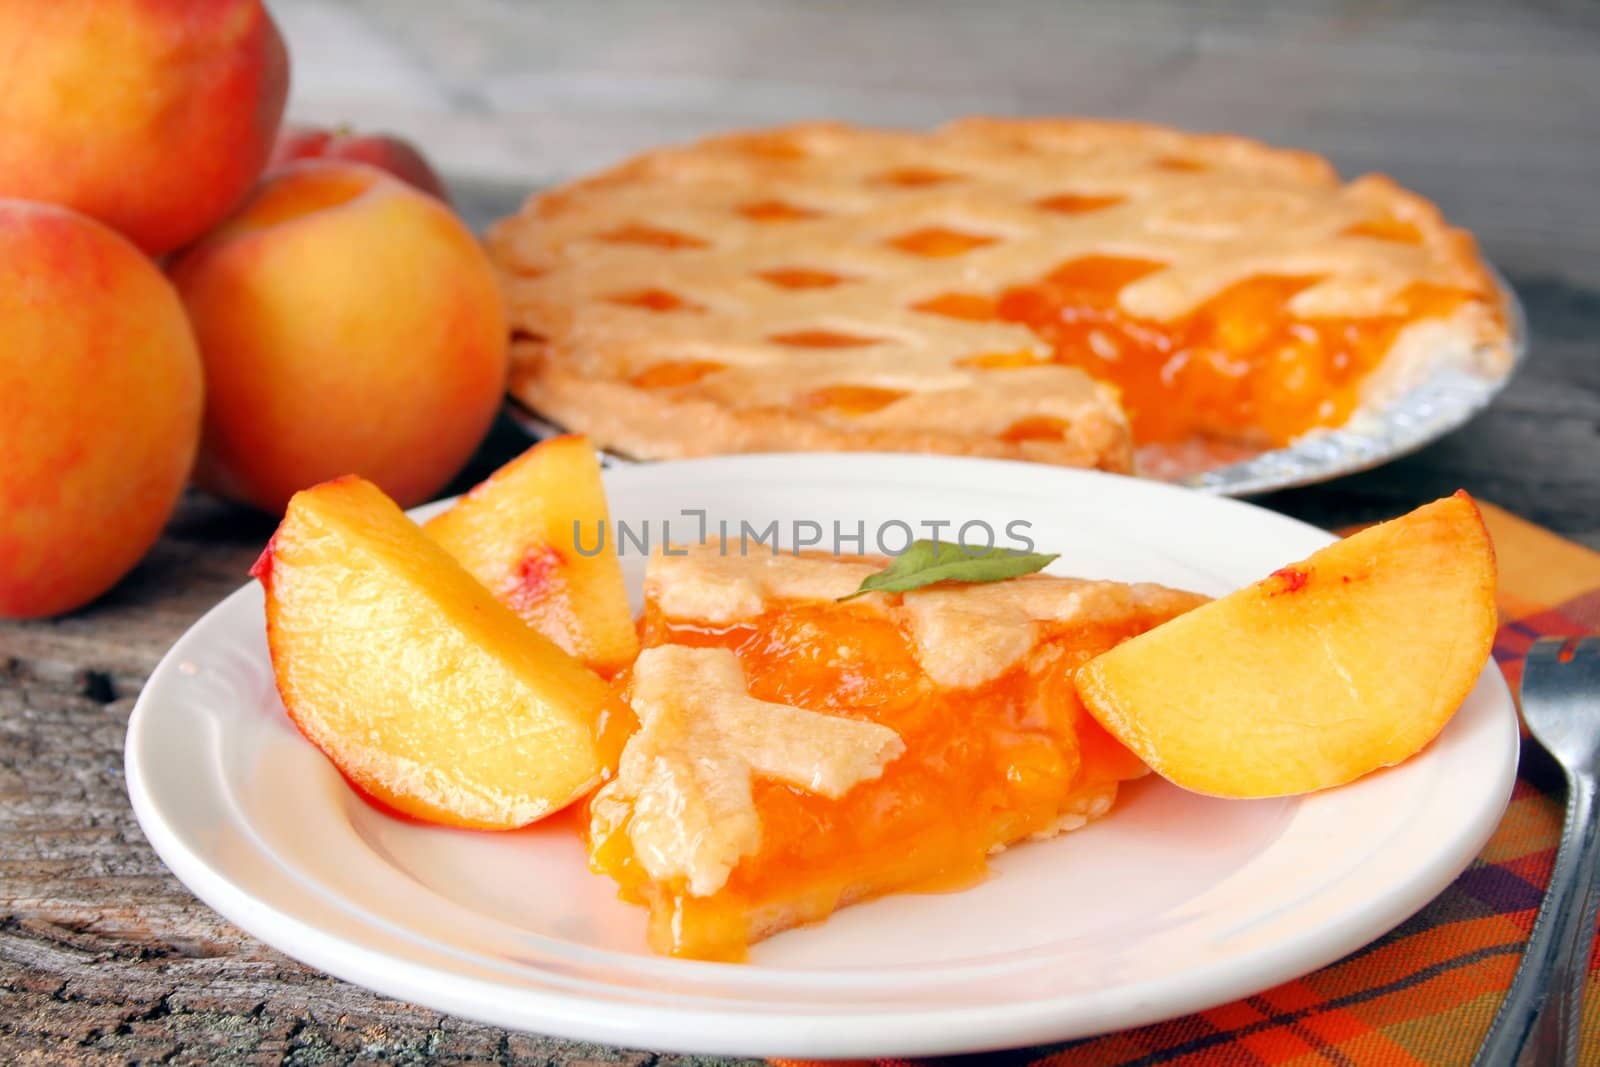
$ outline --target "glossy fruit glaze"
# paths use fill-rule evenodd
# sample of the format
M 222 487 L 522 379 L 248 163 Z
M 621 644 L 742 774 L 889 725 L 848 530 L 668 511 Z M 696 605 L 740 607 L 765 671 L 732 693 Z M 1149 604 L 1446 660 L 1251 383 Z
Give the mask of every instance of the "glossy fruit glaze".
M 1129 314 L 1117 303 L 1120 290 L 1165 266 L 1160 262 L 1116 256 L 1091 256 L 1067 262 L 1038 282 L 1009 289 L 995 298 L 962 293 L 947 293 L 919 305 L 919 310 L 974 321 L 1009 321 L 1026 325 L 1052 346 L 1050 360 L 1078 367 L 1118 388 L 1137 442 L 1144 444 L 1210 437 L 1281 446 L 1310 429 L 1343 424 L 1358 405 L 1362 382 L 1387 354 L 1401 330 L 1416 321 L 1447 316 L 1471 296 L 1464 290 L 1416 282 L 1400 293 L 1387 314 L 1357 318 L 1300 318 L 1289 308 L 1292 297 L 1320 280 L 1314 276 L 1257 275 L 1224 288 L 1181 319 L 1158 322 Z M 978 353 L 965 362 L 998 372 L 1040 362 L 1032 353 Z M 1008 439 L 1059 436 L 1060 426 L 1013 426 Z
M 958 887 L 982 878 L 986 856 L 996 847 L 1049 829 L 1084 794 L 1144 773 L 1144 766 L 1086 715 L 1075 694 L 1070 674 L 1080 663 L 1159 620 L 1135 618 L 1114 626 L 1075 627 L 1046 635 L 1024 663 L 976 689 L 954 690 L 937 686 L 920 667 L 908 636 L 895 622 L 867 605 L 783 603 L 749 623 L 716 630 L 667 622 L 648 605 L 642 625 L 645 647 L 667 643 L 728 647 L 740 658 L 753 697 L 873 721 L 897 730 L 908 749 L 877 778 L 832 801 L 771 780 L 755 780 L 754 795 L 762 823 L 762 846 L 738 865 L 724 888 L 711 897 L 690 897 L 680 887 L 653 883 L 634 860 L 625 824 L 590 842 L 592 866 L 618 881 L 624 899 L 651 907 L 650 943 L 659 952 L 698 958 L 739 959 L 764 927 L 819 920 L 846 903 L 892 891 Z

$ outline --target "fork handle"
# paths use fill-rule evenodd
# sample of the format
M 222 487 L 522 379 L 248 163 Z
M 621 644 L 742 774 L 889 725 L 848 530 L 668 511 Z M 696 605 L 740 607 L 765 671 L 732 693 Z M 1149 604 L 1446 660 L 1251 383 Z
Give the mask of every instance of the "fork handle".
M 1576 1065 L 1577 1043 L 1576 1007 L 1567 1008 L 1566 1002 L 1581 999 L 1581 985 L 1575 998 L 1570 991 L 1587 969 L 1588 951 L 1594 933 L 1594 912 L 1589 903 L 1593 870 L 1600 859 L 1600 826 L 1596 820 L 1596 783 L 1590 776 L 1570 778 L 1565 823 L 1548 890 L 1537 915 L 1531 936 L 1506 998 L 1474 1060 L 1474 1067 L 1512 1067 L 1527 1049 L 1537 1049 L 1539 1065 Z M 1546 1008 L 1555 1008 L 1548 1022 L 1540 1023 Z
M 1600 846 L 1596 846 L 1579 865 L 1580 887 L 1572 908 L 1578 920 L 1570 929 L 1570 939 L 1561 949 L 1548 1004 L 1537 1023 L 1531 1047 L 1543 1059 L 1575 1066 L 1581 1037 L 1581 1013 L 1600 897 L 1600 862 L 1596 862 Z M 1582 789 L 1587 789 L 1595 806 L 1600 809 L 1594 778 L 1569 778 L 1569 796 L 1574 796 Z M 1591 839 L 1600 838 L 1600 832 L 1591 827 Z

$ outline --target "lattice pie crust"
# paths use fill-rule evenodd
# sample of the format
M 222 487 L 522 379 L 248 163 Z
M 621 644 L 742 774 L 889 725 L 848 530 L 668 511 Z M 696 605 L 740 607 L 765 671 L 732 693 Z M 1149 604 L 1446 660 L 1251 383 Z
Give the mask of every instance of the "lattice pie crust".
M 1102 254 L 1167 264 L 1121 289 L 1116 298 L 1125 312 L 1148 319 L 1177 320 L 1232 284 L 1260 275 L 1317 276 L 1289 305 L 1295 316 L 1348 318 L 1392 313 L 1406 287 L 1421 282 L 1463 291 L 1471 297 L 1446 320 L 1422 323 L 1425 333 L 1396 338 L 1393 358 L 1366 385 L 1375 400 L 1413 381 L 1435 359 L 1494 366 L 1508 359 L 1499 295 L 1469 236 L 1446 225 L 1432 204 L 1377 175 L 1343 184 L 1323 158 L 1234 137 L 1092 121 L 967 119 L 928 133 L 883 132 L 825 123 L 733 135 L 648 153 L 605 173 L 535 197 L 492 230 L 491 250 L 505 278 L 514 333 L 512 391 L 534 409 L 606 447 L 645 459 L 760 450 L 907 450 L 1008 457 L 1127 471 L 1133 462 L 1130 435 L 1115 393 L 1072 367 L 1047 363 L 997 370 L 969 364 L 973 357 L 1020 352 L 1047 360 L 1051 348 L 1025 324 L 965 320 L 916 308 L 948 292 L 992 294 L 1035 282 L 1065 262 Z M 1361 230 L 1373 220 L 1398 220 L 1411 235 L 1404 242 Z M 1060 433 L 1017 437 L 1012 428 L 1043 418 Z

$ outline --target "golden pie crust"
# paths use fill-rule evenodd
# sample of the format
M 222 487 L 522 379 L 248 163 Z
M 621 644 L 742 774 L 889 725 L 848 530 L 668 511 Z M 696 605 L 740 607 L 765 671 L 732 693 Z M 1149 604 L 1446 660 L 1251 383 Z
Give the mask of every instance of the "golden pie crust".
M 512 392 L 532 409 L 610 449 L 642 459 L 772 450 L 897 450 L 992 456 L 1125 471 L 1132 468 L 1134 444 L 1117 390 L 1051 357 L 1051 343 L 1027 322 L 935 311 L 941 300 L 991 298 L 1052 276 L 1063 265 L 1099 260 L 1149 265 L 1114 292 L 1115 312 L 1137 323 L 1181 322 L 1252 279 L 1295 279 L 1282 304 L 1297 322 L 1396 322 L 1377 336 L 1383 360 L 1359 383 L 1361 405 L 1379 404 L 1444 361 L 1482 372 L 1509 362 L 1502 297 L 1468 234 L 1446 224 L 1433 204 L 1378 175 L 1343 183 L 1324 158 L 1236 137 L 1098 121 L 965 119 L 926 133 L 881 131 L 824 123 L 729 135 L 645 154 L 611 170 L 534 197 L 491 231 L 490 250 L 505 279 L 513 333 Z M 1412 310 L 1420 290 L 1452 296 L 1425 315 Z

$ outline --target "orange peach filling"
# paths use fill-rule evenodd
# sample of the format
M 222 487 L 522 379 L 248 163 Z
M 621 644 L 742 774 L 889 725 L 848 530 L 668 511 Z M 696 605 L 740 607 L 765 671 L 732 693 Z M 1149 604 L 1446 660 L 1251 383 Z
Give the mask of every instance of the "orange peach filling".
M 840 385 L 821 388 L 800 398 L 800 405 L 808 409 L 829 411 L 849 415 L 865 415 L 879 410 L 906 396 L 904 391 L 867 386 Z
M 752 697 L 875 722 L 896 730 L 907 748 L 878 778 L 861 783 L 840 798 L 831 800 L 758 777 L 753 792 L 762 827 L 760 849 L 741 860 L 722 889 L 710 897 L 692 897 L 682 887 L 652 882 L 634 859 L 625 824 L 590 842 L 593 867 L 618 881 L 623 899 L 650 905 L 650 942 L 658 951 L 697 958 L 738 959 L 767 924 L 779 917 L 818 921 L 846 903 L 886 892 L 963 884 L 980 877 L 992 848 L 1050 828 L 1086 791 L 1143 773 L 1143 766 L 1086 715 L 1074 692 L 1072 670 L 1132 633 L 1118 627 L 1076 628 L 1049 638 L 1027 662 L 976 689 L 950 690 L 935 685 L 919 665 L 909 638 L 896 624 L 867 608 L 794 604 L 744 624 L 716 630 L 670 623 L 648 606 L 643 623 L 644 643 L 727 647 L 741 660 Z
M 1177 442 L 1199 436 L 1280 445 L 1313 428 L 1343 424 L 1356 408 L 1364 379 L 1380 363 L 1403 328 L 1421 319 L 1448 316 L 1471 295 L 1464 290 L 1417 282 L 1401 293 L 1391 313 L 1363 318 L 1301 319 L 1288 310 L 1289 301 L 1318 278 L 1263 275 L 1246 279 L 1219 292 L 1182 319 L 1158 322 L 1130 315 L 1117 303 L 1118 292 L 1164 264 L 1125 257 L 1095 256 L 1069 262 L 1039 282 L 1011 289 L 992 300 L 968 294 L 946 294 L 924 303 L 919 309 L 968 320 L 1009 321 L 1027 325 L 1052 347 L 1054 361 L 1075 366 L 1117 387 L 1139 443 Z M 998 370 L 1035 362 L 1019 354 L 978 354 L 966 364 Z M 1403 240 L 1399 225 L 1376 224 L 1360 229 L 1363 235 Z

